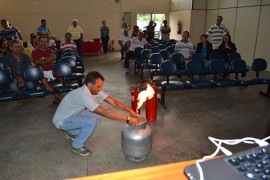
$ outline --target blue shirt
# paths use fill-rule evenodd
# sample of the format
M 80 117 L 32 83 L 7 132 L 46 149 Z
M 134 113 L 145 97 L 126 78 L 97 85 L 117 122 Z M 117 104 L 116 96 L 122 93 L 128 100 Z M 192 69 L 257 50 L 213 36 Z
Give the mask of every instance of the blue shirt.
M 108 26 L 101 26 L 100 30 L 101 34 L 101 37 L 105 37 L 109 36 L 110 31 Z
M 48 27 L 45 27 L 41 26 L 37 28 L 37 32 L 41 33 L 45 33 L 43 34 L 48 33 L 50 34 L 50 31 Z

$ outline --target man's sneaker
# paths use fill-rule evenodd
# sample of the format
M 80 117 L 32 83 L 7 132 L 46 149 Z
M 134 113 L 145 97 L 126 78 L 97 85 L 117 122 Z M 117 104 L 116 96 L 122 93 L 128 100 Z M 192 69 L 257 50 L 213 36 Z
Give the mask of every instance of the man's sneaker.
M 92 153 L 92 151 L 86 147 L 84 146 L 81 148 L 76 148 L 72 147 L 72 151 L 81 155 L 82 156 L 90 156 Z
M 69 139 L 67 140 L 72 140 L 73 141 L 74 140 L 76 136 L 72 135 L 65 131 L 63 134 L 64 138 Z

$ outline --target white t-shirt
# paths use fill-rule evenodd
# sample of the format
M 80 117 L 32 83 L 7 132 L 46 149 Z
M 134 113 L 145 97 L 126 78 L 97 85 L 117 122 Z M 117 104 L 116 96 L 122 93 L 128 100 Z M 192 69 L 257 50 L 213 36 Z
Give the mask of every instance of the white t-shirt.
M 59 105 L 53 118 L 53 122 L 56 127 L 59 128 L 59 126 L 63 125 L 64 120 L 79 113 L 85 109 L 87 109 L 91 111 L 92 112 L 100 105 L 98 104 L 109 96 L 101 90 L 98 95 L 92 95 L 86 85 L 83 85 L 83 86 L 79 88 L 68 93 L 63 99 Z
M 184 58 L 187 58 L 191 56 L 194 52 L 194 47 L 193 43 L 189 41 L 185 43 L 181 40 L 182 41 L 177 41 L 177 43 L 175 45 L 175 51 L 179 53 L 183 54 Z
M 147 40 L 145 38 L 141 38 L 143 39 L 141 40 L 140 41 L 138 37 L 134 37 L 130 39 L 131 44 L 130 49 L 130 51 L 134 51 L 136 47 L 140 47 L 144 48 L 144 46 L 148 44 Z
M 123 46 L 124 44 L 125 46 L 126 42 L 128 42 L 131 37 L 128 35 L 129 36 L 121 35 L 119 39 L 122 43 Z

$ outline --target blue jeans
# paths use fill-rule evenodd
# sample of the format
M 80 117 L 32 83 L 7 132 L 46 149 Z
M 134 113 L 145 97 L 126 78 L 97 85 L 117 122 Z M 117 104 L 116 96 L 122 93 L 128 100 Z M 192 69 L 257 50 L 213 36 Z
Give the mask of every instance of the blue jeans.
M 101 35 L 101 39 L 104 53 L 107 53 L 108 51 L 108 50 L 109 36 L 104 36 L 106 37 L 102 36 Z
M 60 126 L 59 129 L 67 131 L 70 134 L 76 136 L 72 144 L 72 147 L 76 148 L 80 148 L 84 146 L 84 144 L 89 137 L 90 137 L 94 130 L 96 126 L 96 124 L 100 123 L 102 119 L 102 117 L 88 110 L 85 110 L 74 116 L 72 116 L 64 120 L 63 125 Z
M 15 78 L 11 84 L 10 82 L 10 88 L 13 92 L 14 91 L 18 93 L 21 93 L 21 91 L 24 87 L 24 89 L 29 89 L 33 88 L 33 83 L 31 82 L 24 82 L 24 86 L 22 87 L 23 86 L 19 86 L 19 84 L 17 80 Z

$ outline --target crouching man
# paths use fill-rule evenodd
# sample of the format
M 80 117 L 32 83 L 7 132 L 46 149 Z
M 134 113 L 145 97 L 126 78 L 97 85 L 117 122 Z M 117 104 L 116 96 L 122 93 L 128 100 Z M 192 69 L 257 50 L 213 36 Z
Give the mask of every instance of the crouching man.
M 116 100 L 105 93 L 102 89 L 104 81 L 104 77 L 100 73 L 95 71 L 90 71 L 87 75 L 85 79 L 85 84 L 81 87 L 75 90 L 68 93 L 61 102 L 57 109 L 55 114 L 53 118 L 53 122 L 58 129 L 64 130 L 64 137 L 73 140 L 72 144 L 72 148 L 73 152 L 78 153 L 83 156 L 87 156 L 91 155 L 92 151 L 83 145 L 94 131 L 95 127 L 101 120 L 103 116 L 112 120 L 127 121 L 136 125 L 140 124 L 139 123 L 139 119 L 135 118 L 136 114 L 133 110 L 122 103 Z M 112 110 L 108 109 L 104 107 L 99 104 L 100 101 L 104 101 L 116 108 L 130 113 L 130 116 L 118 113 Z

